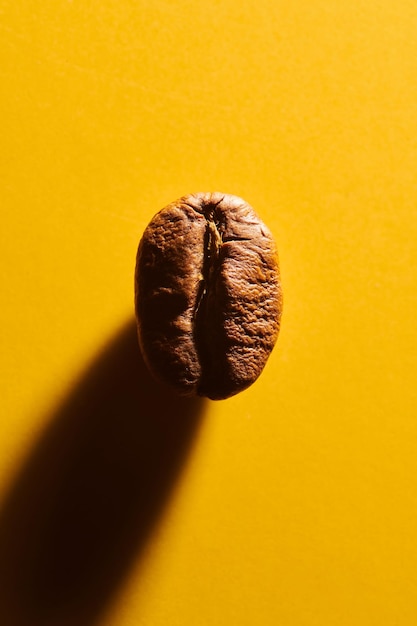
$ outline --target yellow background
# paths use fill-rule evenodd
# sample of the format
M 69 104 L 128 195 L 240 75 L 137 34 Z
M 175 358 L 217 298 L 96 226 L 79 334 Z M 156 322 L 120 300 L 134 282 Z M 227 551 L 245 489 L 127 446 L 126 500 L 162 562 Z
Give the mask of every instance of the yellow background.
M 136 1 L 130 0 L 0 1 L 1 153 L 1 335 L 0 370 L 2 385 L 0 484 L 4 502 L 0 520 L 0 555 L 4 555 L 3 579 L 10 577 L 14 592 L 0 594 L 3 626 L 411 626 L 417 622 L 417 432 L 416 249 L 417 223 L 417 5 L 410 0 L 312 0 Z M 138 238 L 155 212 L 183 194 L 207 189 L 240 195 L 251 204 L 275 234 L 280 254 L 285 303 L 280 338 L 261 378 L 250 389 L 229 400 L 193 406 L 184 429 L 181 405 L 146 396 L 147 377 L 137 375 L 133 326 L 133 272 Z M 146 533 L 128 543 L 129 558 L 118 561 L 118 547 L 136 497 L 133 481 L 126 487 L 114 459 L 123 464 L 125 445 L 135 464 L 134 446 L 117 429 L 137 413 L 139 422 L 171 408 L 170 441 L 181 450 L 175 465 L 161 463 L 161 471 L 172 475 Z M 104 411 L 108 436 L 101 436 L 99 411 Z M 49 434 L 66 422 L 61 439 Z M 87 548 L 86 537 L 93 541 L 98 553 Z M 75 570 L 65 573 L 71 554 Z M 136 513 L 140 527 L 140 493 Z M 66 429 L 76 434 L 68 443 Z

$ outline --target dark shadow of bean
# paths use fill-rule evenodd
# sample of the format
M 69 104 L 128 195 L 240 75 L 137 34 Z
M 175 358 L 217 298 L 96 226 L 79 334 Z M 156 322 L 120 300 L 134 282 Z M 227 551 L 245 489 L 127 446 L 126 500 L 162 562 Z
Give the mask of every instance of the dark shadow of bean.
M 171 492 L 200 423 L 204 405 L 203 400 L 179 398 L 151 378 L 141 357 L 137 344 L 134 322 L 122 331 L 85 374 L 64 403 L 50 418 L 46 430 L 37 443 L 12 487 L 0 514 L 0 623 L 5 626 L 89 626 L 96 624 L 134 562 L 139 558 Z

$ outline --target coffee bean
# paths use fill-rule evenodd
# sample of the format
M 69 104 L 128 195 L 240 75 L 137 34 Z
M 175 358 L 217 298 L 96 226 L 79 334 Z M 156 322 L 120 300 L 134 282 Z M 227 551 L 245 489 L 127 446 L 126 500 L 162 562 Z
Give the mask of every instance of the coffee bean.
M 144 233 L 138 248 L 135 278 L 135 300 L 139 342 L 146 363 L 156 377 L 174 386 L 180 394 L 206 396 L 212 399 L 225 399 L 250 386 L 259 376 L 277 339 L 282 308 L 282 295 L 276 248 L 271 234 L 249 205 L 239 197 L 218 193 L 198 193 L 183 197 L 167 206 L 153 218 Z

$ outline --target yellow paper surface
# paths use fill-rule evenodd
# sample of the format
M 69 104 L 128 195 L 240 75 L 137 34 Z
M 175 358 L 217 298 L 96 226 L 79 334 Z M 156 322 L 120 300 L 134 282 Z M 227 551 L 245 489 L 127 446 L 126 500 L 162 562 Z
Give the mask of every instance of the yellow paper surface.
M 0 3 L 1 243 L 0 285 L 2 412 L 0 427 L 0 582 L 0 622 L 6 626 L 410 626 L 417 621 L 417 384 L 416 296 L 417 232 L 417 7 L 411 0 L 368 2 L 252 0 L 243 1 L 44 0 L 40 3 L 5 0 Z M 138 360 L 133 320 L 133 275 L 136 250 L 142 231 L 156 211 L 185 193 L 216 190 L 237 195 L 250 202 L 275 235 L 280 253 L 284 294 L 284 313 L 279 341 L 260 379 L 248 390 L 227 401 L 184 404 L 151 383 Z

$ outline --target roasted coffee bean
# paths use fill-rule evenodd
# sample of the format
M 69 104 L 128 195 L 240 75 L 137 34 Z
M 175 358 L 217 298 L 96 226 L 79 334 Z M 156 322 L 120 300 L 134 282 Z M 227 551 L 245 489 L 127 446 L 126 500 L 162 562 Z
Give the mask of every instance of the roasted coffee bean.
M 282 295 L 276 248 L 271 234 L 249 205 L 240 198 L 220 193 L 198 193 L 183 197 L 167 206 L 153 218 L 145 231 L 138 248 L 135 278 L 135 300 L 139 342 L 146 363 L 156 377 L 174 386 L 180 394 L 206 396 L 212 399 L 225 399 L 250 386 L 259 376 L 277 339 L 282 307 Z

